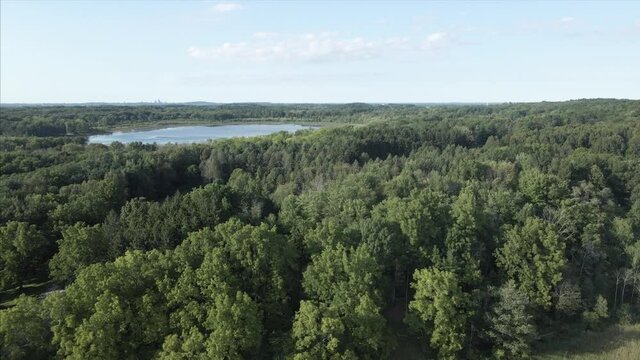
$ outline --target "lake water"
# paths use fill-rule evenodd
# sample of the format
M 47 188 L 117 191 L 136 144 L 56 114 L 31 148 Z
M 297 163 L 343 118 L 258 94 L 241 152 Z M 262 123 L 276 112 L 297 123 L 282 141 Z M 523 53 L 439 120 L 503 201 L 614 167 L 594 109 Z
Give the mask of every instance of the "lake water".
M 111 134 L 90 136 L 88 142 L 92 143 L 109 144 L 116 141 L 123 143 L 128 143 L 135 142 L 165 144 L 172 143 L 195 143 L 204 142 L 211 139 L 219 139 L 239 137 L 249 137 L 266 135 L 283 131 L 288 132 L 294 132 L 300 130 L 313 128 L 315 127 L 290 124 L 247 124 L 245 125 L 200 126 L 184 126 L 142 131 L 122 132 L 115 132 Z

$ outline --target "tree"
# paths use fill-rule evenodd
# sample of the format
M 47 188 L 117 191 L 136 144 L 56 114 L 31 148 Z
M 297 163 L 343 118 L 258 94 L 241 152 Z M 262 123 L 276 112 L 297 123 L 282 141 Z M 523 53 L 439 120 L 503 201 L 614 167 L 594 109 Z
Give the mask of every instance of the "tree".
M 340 244 L 327 248 L 321 253 L 312 257 L 312 262 L 303 274 L 303 286 L 307 295 L 312 299 L 307 302 L 306 308 L 300 308 L 295 317 L 293 339 L 296 344 L 296 356 L 303 358 L 307 356 L 325 358 L 356 355 L 360 358 L 371 359 L 379 357 L 389 348 L 385 325 L 385 320 L 381 313 L 381 300 L 377 286 L 380 280 L 381 268 L 371 254 L 366 245 L 348 249 Z M 303 331 L 311 331 L 311 335 L 305 335 Z M 299 331 L 295 332 L 297 322 Z M 327 336 L 331 340 L 324 340 Z
M 70 185 L 61 189 L 61 196 L 68 198 L 65 202 L 54 209 L 51 215 L 54 220 L 70 225 L 80 221 L 89 224 L 99 223 L 105 218 L 109 211 L 119 209 L 125 201 L 127 196 L 127 192 L 126 181 L 121 173 L 108 172 L 104 179 L 99 181 L 93 180 L 77 184 Z
M 465 331 L 467 324 L 467 320 L 473 315 L 467 311 L 468 295 L 463 292 L 457 275 L 453 272 L 440 270 L 434 267 L 424 269 L 415 270 L 412 286 L 415 290 L 415 296 L 409 305 L 410 311 L 415 314 L 422 323 L 417 330 L 430 332 L 430 345 L 438 350 L 439 358 L 444 359 L 455 359 L 464 348 L 465 340 L 467 335 Z
M 172 279 L 160 285 L 160 291 L 164 293 L 166 305 L 170 308 L 169 325 L 170 333 L 165 336 L 159 356 L 164 359 L 187 358 L 238 359 L 252 357 L 260 350 L 263 334 L 263 315 L 260 304 L 252 299 L 247 293 L 237 290 L 239 283 L 229 264 L 228 258 L 220 248 L 214 248 L 207 251 L 201 263 L 193 268 L 184 263 L 178 258 L 173 259 L 174 263 L 180 271 L 178 279 Z
M 52 357 L 51 336 L 51 332 L 48 326 L 48 317 L 46 309 L 42 306 L 41 302 L 32 297 L 22 295 L 18 299 L 13 307 L 0 311 L 0 357 L 7 360 L 16 359 L 45 359 Z
M 494 306 L 488 317 L 490 327 L 487 333 L 494 343 L 493 351 L 496 358 L 501 359 L 522 359 L 529 358 L 531 352 L 530 345 L 536 334 L 533 318 L 529 313 L 529 308 L 530 302 L 528 297 L 519 290 L 513 280 L 509 280 L 500 290 L 499 295 L 499 300 Z
M 292 312 L 289 302 L 290 296 L 294 293 L 295 285 L 292 271 L 296 265 L 297 254 L 294 246 L 288 242 L 286 238 L 276 232 L 275 228 L 263 223 L 257 226 L 244 224 L 235 218 L 215 227 L 215 231 L 233 274 L 238 280 L 238 287 L 254 298 L 260 299 L 259 304 L 264 312 L 266 328 L 270 331 L 276 329 L 282 331 L 287 328 L 289 324 L 287 320 L 291 318 Z
M 161 285 L 171 277 L 171 263 L 164 254 L 154 251 L 145 253 L 129 252 L 112 262 L 92 264 L 79 270 L 75 280 L 62 292 L 49 295 L 44 302 L 50 310 L 53 343 L 58 349 L 58 356 L 72 359 L 89 357 L 108 358 L 150 357 L 160 346 L 169 329 L 169 311 L 164 293 L 160 291 Z
M 389 271 L 394 271 L 399 258 L 401 258 L 407 252 L 409 247 L 406 241 L 406 237 L 403 236 L 398 224 L 390 222 L 378 216 L 364 219 L 359 223 L 359 231 L 361 235 L 361 243 L 366 245 L 374 257 L 380 264 L 385 266 Z
M 552 174 L 548 174 L 536 169 L 529 169 L 520 174 L 519 183 L 519 189 L 531 203 L 540 208 L 549 204 L 557 204 L 566 191 L 566 183 L 556 176 Z
M 341 307 L 339 303 L 327 303 L 303 300 L 294 320 L 292 332 L 292 338 L 294 345 L 294 359 L 374 359 L 385 358 L 391 346 L 387 338 L 385 329 L 386 323 L 380 312 L 380 308 L 366 295 L 353 298 L 351 310 Z
M 483 229 L 483 216 L 478 203 L 478 196 L 473 186 L 468 186 L 462 190 L 452 206 L 452 212 L 453 224 L 448 233 L 445 241 L 446 251 L 446 264 L 447 268 L 459 275 L 466 284 L 476 284 L 481 281 L 480 262 L 483 261 L 483 246 L 479 234 L 481 234 Z
M 599 329 L 601 326 L 603 321 L 609 317 L 608 312 L 608 306 L 607 301 L 602 295 L 598 295 L 595 303 L 592 310 L 588 310 L 583 313 L 583 318 L 586 324 L 587 328 L 592 329 Z
M 505 233 L 505 243 L 496 253 L 497 264 L 504 269 L 510 278 L 514 279 L 519 289 L 523 291 L 535 303 L 544 307 L 550 306 L 551 302 L 550 290 L 562 279 L 561 270 L 565 264 L 564 251 L 564 244 L 555 232 L 550 224 L 535 218 L 528 218 L 523 226 L 514 226 L 507 229 Z
M 58 240 L 59 250 L 51 260 L 49 265 L 51 274 L 53 278 L 59 281 L 65 282 L 73 278 L 79 269 L 90 264 L 106 260 L 109 253 L 109 246 L 108 239 L 105 238 L 100 225 L 88 226 L 81 223 L 77 223 L 68 227 L 62 231 L 62 239 Z
M 315 358 L 318 359 L 329 359 L 332 355 L 341 353 L 343 347 L 345 327 L 338 315 L 333 311 L 329 311 L 325 305 L 317 304 L 311 301 L 304 300 L 300 302 L 300 307 L 293 322 L 293 326 L 292 335 L 294 342 L 295 359 Z
M 303 277 L 303 286 L 305 291 L 311 298 L 326 302 L 330 301 L 344 289 L 348 289 L 351 293 L 360 294 L 368 294 L 378 299 L 376 284 L 380 276 L 380 266 L 370 254 L 367 246 L 361 246 L 355 249 L 347 249 L 339 244 L 333 248 L 328 248 L 320 254 L 312 258 L 312 263 L 307 267 Z
M 580 288 L 573 283 L 567 280 L 563 280 L 555 287 L 553 296 L 555 303 L 555 309 L 560 315 L 569 317 L 579 312 L 582 308 L 582 298 Z
M 48 245 L 45 238 L 35 226 L 24 222 L 11 221 L 0 227 L 0 289 L 6 289 L 21 282 L 33 274 L 45 257 L 48 249 Z
M 398 223 L 403 233 L 409 240 L 411 246 L 423 262 L 429 258 L 429 254 L 434 247 L 442 247 L 450 220 L 450 209 L 449 200 L 445 194 L 434 190 L 429 189 L 425 190 L 412 192 L 408 198 L 399 199 L 395 198 L 387 201 L 388 217 L 391 221 Z
M 382 314 L 382 310 L 369 295 L 361 295 L 358 297 L 353 297 L 352 311 L 345 314 L 346 323 L 352 338 L 354 350 L 359 357 L 365 359 L 370 359 L 385 358 L 394 345 L 392 341 L 388 336 L 386 326 L 386 321 Z
M 347 348 L 348 342 L 344 323 L 335 309 L 331 309 L 321 303 L 320 304 L 310 301 L 303 300 L 293 322 L 292 335 L 294 343 L 294 354 L 293 358 L 297 360 L 310 359 L 356 359 L 355 354 Z
M 204 325 L 210 332 L 205 344 L 207 356 L 212 359 L 228 360 L 244 359 L 256 353 L 259 348 L 262 336 L 262 324 L 260 311 L 256 303 L 246 293 L 238 292 L 233 296 L 221 295 L 216 298 L 213 306 L 208 312 Z

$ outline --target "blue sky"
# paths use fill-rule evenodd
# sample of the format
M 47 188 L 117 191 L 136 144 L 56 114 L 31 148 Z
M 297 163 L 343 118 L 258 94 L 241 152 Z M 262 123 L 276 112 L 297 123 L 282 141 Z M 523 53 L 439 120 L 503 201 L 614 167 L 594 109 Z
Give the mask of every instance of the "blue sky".
M 282 102 L 489 102 L 557 100 L 600 97 L 640 99 L 640 1 L 607 2 L 533 2 L 311 1 L 299 2 L 135 1 L 67 2 L 1 0 L 0 102 L 131 102 L 159 100 L 169 102 L 198 101 L 229 102 L 261 101 Z

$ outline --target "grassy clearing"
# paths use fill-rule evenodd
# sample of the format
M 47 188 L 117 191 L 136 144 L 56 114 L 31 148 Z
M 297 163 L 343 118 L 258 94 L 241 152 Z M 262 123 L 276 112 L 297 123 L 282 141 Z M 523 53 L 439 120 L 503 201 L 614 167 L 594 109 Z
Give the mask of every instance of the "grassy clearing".
M 538 360 L 558 360 L 562 359 L 579 360 L 636 360 L 640 359 L 640 324 L 632 325 L 613 325 L 600 332 L 584 332 L 546 345 L 535 358 Z
M 54 284 L 54 282 L 46 277 L 42 277 L 33 279 L 22 285 L 14 288 L 0 291 L 0 309 L 7 308 L 13 306 L 18 297 L 22 294 L 33 296 L 37 296 L 47 292 Z

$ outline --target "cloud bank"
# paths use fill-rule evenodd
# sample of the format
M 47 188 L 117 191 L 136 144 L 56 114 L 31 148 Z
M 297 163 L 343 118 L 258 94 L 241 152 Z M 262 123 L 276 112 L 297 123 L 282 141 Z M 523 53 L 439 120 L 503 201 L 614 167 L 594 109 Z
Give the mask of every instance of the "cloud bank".
M 210 47 L 191 46 L 187 51 L 191 57 L 199 59 L 222 60 L 237 60 L 251 62 L 321 62 L 365 60 L 415 52 L 436 51 L 458 44 L 448 32 L 435 32 L 429 35 L 420 43 L 415 43 L 406 38 L 389 38 L 372 40 L 361 37 L 344 37 L 335 32 L 330 32 L 299 34 L 284 34 L 264 32 L 256 32 L 249 41 L 233 42 L 227 42 L 218 46 Z
M 235 3 L 218 3 L 212 6 L 211 5 L 211 10 L 216 13 L 225 13 L 239 10 L 243 7 L 239 4 Z

